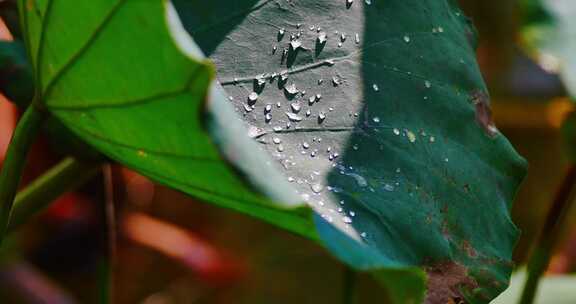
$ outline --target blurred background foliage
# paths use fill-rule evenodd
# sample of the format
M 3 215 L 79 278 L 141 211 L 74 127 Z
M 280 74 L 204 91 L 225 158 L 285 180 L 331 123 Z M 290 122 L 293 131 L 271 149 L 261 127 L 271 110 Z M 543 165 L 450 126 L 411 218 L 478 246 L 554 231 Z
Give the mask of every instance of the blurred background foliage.
M 115 303 L 144 303 L 148 304 L 181 303 L 340 303 L 343 267 L 324 250 L 315 244 L 241 215 L 198 202 L 171 190 L 153 184 L 143 177 L 124 168 L 113 166 L 108 177 L 100 175 L 75 192 L 62 196 L 48 209 L 12 236 L 0 255 L 0 303 L 105 303 L 107 291 L 111 292 Z M 480 40 L 478 52 L 479 61 L 491 92 L 493 113 L 498 126 L 530 164 L 529 174 L 516 200 L 513 211 L 514 221 L 523 232 L 515 253 L 515 261 L 519 265 L 525 262 L 568 163 L 568 158 L 563 149 L 559 130 L 563 120 L 573 107 L 559 78 L 534 62 L 521 50 L 521 20 L 528 15 L 514 0 L 461 0 L 461 5 L 477 26 Z M 549 268 L 548 273 L 570 273 L 576 270 L 576 229 L 567 227 Z M 29 181 L 61 159 L 60 148 L 39 138 L 31 154 L 25 180 Z M 0 100 L 0 159 L 4 152 L 17 117 L 17 109 L 2 96 Z M 358 303 L 382 303 L 383 291 L 367 276 L 361 276 L 358 286 Z M 0 10 L 3 22 L 0 28 L 0 39 L 6 41 L 18 36 L 9 2 L 0 0 Z M 117 246 L 110 249 L 106 223 L 105 201 L 112 199 L 116 205 Z M 115 250 L 116 256 L 112 261 L 107 257 L 111 249 Z M 107 184 L 113 193 L 107 196 L 103 190 Z M 0 82 L 15 81 L 1 74 Z M 109 268 L 114 272 L 113 281 L 109 283 Z M 569 222 L 574 222 L 575 215 L 572 211 Z

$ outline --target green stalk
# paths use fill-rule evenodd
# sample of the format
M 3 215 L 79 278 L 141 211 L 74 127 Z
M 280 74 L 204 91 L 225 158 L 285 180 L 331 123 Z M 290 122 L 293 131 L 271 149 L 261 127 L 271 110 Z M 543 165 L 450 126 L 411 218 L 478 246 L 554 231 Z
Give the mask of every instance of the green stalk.
M 80 186 L 96 175 L 99 171 L 100 163 L 81 161 L 72 157 L 67 157 L 32 182 L 17 194 L 10 219 L 9 230 L 13 230 L 25 222 L 31 217 L 45 208 L 53 201 L 63 194 L 73 190 Z
M 348 266 L 345 266 L 343 276 L 342 304 L 352 304 L 354 303 L 356 279 L 356 273 L 353 269 Z
M 6 233 L 14 200 L 25 164 L 27 155 L 46 114 L 40 110 L 33 104 L 27 108 L 27 109 L 17 125 L 10 143 L 0 174 L 0 245 Z
M 529 304 L 533 303 L 537 290 L 540 278 L 547 268 L 551 259 L 552 253 L 558 242 L 561 233 L 566 223 L 568 212 L 576 196 L 576 165 L 571 165 L 566 174 L 562 183 L 557 192 L 551 208 L 547 216 L 546 221 L 535 247 L 531 258 L 528 265 L 528 274 L 520 302 L 520 304 Z

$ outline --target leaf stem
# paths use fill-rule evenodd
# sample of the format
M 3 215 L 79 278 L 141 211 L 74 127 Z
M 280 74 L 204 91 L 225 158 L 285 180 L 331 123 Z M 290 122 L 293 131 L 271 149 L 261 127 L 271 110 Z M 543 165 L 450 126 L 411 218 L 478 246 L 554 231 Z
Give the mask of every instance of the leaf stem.
M 115 303 L 115 275 L 117 256 L 117 231 L 114 192 L 114 177 L 111 164 L 105 164 L 102 169 L 104 178 L 105 196 L 105 214 L 107 230 L 108 254 L 108 275 L 107 279 L 108 285 L 107 291 L 108 303 L 111 304 Z
M 0 174 L 0 245 L 7 231 L 8 225 L 13 204 L 25 165 L 28 152 L 33 142 L 45 116 L 44 112 L 40 110 L 34 104 L 29 106 L 18 123 L 11 140 Z
M 52 202 L 64 193 L 71 191 L 80 186 L 93 177 L 99 172 L 100 162 L 81 161 L 73 157 L 66 157 L 35 180 L 17 194 L 10 219 L 9 230 L 12 231 L 25 222 L 31 217 L 45 208 Z
M 354 304 L 354 299 L 356 283 L 356 278 L 357 274 L 351 267 L 345 266 L 343 273 L 343 278 L 342 301 L 343 304 Z
M 520 302 L 520 304 L 531 304 L 534 300 L 540 278 L 547 268 L 553 251 L 558 241 L 563 228 L 566 223 L 568 212 L 576 195 L 576 165 L 571 165 L 568 169 L 563 181 L 558 189 L 554 200 L 545 222 L 531 258 L 528 265 L 528 274 Z

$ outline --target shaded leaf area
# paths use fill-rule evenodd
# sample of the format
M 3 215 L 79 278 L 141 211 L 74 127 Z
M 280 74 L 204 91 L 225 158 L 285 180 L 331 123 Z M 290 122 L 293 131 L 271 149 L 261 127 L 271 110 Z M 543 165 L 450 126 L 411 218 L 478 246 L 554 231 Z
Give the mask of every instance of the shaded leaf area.
M 0 89 L 5 96 L 14 101 L 21 107 L 31 100 L 34 92 L 32 81 L 32 74 L 25 55 L 24 47 L 20 42 L 4 41 L 0 41 Z
M 560 74 L 566 88 L 572 97 L 576 95 L 576 56 L 574 56 L 576 49 L 576 5 L 575 1 L 565 0 L 554 1 L 550 0 L 521 0 L 523 12 L 523 24 L 522 35 L 525 49 L 535 57 L 536 61 L 547 71 Z
M 203 51 L 216 63 L 219 79 L 237 112 L 250 126 L 249 133 L 283 168 L 285 177 L 315 211 L 317 229 L 326 246 L 333 254 L 357 269 L 371 270 L 389 287 L 397 303 L 421 302 L 424 277 L 421 269 L 428 273 L 428 293 L 425 300 L 430 303 L 443 303 L 464 298 L 473 303 L 486 303 L 506 287 L 511 269 L 511 255 L 518 233 L 509 216 L 510 205 L 518 185 L 525 174 L 525 162 L 491 122 L 488 95 L 474 56 L 475 32 L 467 18 L 449 1 L 396 0 L 382 1 L 243 0 L 223 5 L 216 2 L 181 0 L 175 3 L 185 25 Z
M 279 191 L 266 193 L 286 198 L 280 203 L 273 203 L 250 189 L 220 156 L 218 151 L 203 126 L 204 101 L 209 91 L 215 107 L 225 98 L 217 86 L 212 85 L 213 69 L 183 29 L 172 6 L 168 1 L 156 0 L 143 1 L 115 0 L 81 2 L 37 0 L 20 2 L 19 7 L 36 86 L 36 106 L 45 108 L 67 128 L 103 154 L 163 184 L 204 200 L 258 217 L 282 227 L 313 238 L 313 227 L 307 211 L 298 209 L 288 213 L 283 209 L 295 207 L 297 202 Z M 244 149 L 255 150 L 241 160 L 266 176 L 273 169 L 255 147 L 254 142 L 244 135 L 235 137 L 235 143 Z M 240 130 L 244 128 L 240 120 L 231 116 L 228 124 L 232 130 Z M 269 182 L 276 182 L 272 176 Z

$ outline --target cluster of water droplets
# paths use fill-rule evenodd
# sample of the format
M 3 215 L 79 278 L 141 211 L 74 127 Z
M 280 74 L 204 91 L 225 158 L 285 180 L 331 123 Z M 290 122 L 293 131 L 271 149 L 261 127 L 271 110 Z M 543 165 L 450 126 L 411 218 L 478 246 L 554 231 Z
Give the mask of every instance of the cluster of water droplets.
M 360 213 L 349 206 L 345 200 L 334 200 L 338 193 L 345 192 L 379 191 L 392 192 L 399 190 L 401 171 L 399 167 L 395 172 L 396 180 L 369 181 L 360 170 L 344 163 L 339 149 L 346 146 L 345 141 L 335 139 L 331 137 L 314 136 L 313 131 L 323 130 L 330 119 L 330 114 L 338 105 L 326 99 L 328 90 L 337 90 L 348 86 L 346 78 L 331 70 L 338 62 L 333 59 L 319 59 L 305 66 L 291 65 L 301 53 L 317 53 L 333 48 L 337 50 L 351 46 L 361 49 L 362 34 L 358 32 L 349 33 L 324 27 L 320 24 L 299 24 L 278 27 L 276 32 L 271 34 L 274 38 L 270 51 L 261 50 L 265 54 L 279 57 L 279 64 L 275 71 L 263 72 L 255 77 L 236 78 L 223 84 L 242 88 L 244 93 L 229 97 L 237 105 L 242 105 L 236 108 L 242 115 L 251 117 L 246 121 L 258 127 L 251 128 L 250 135 L 265 145 L 268 150 L 286 171 L 288 182 L 292 183 L 305 201 L 327 221 L 347 230 L 366 240 L 370 237 L 368 233 L 352 229 L 355 218 Z M 425 132 L 404 128 L 385 125 L 384 119 L 378 116 L 362 115 L 357 112 L 353 112 L 348 115 L 356 120 L 351 125 L 368 125 L 376 130 L 390 130 L 392 139 L 398 137 L 410 144 L 417 144 L 421 142 L 432 143 L 436 142 L 436 137 Z M 329 69 L 323 76 L 306 83 L 293 79 L 292 75 L 319 67 Z M 353 182 L 355 189 L 342 189 L 335 185 L 327 185 L 327 175 L 331 172 L 335 172 Z M 274 101 L 267 100 L 265 90 L 277 88 L 285 99 L 273 98 Z M 369 83 L 368 87 L 375 94 L 380 94 L 382 90 L 380 83 Z M 346 9 L 352 9 L 357 4 L 352 0 L 346 0 Z M 425 89 L 432 89 L 432 83 L 425 79 L 421 85 Z M 400 36 L 404 43 L 412 43 L 410 35 Z M 436 34 L 444 31 L 442 27 L 436 27 L 431 30 Z M 361 145 L 355 144 L 351 146 L 354 151 L 362 149 Z M 372 5 L 372 0 L 364 0 L 365 5 Z M 367 122 L 358 122 L 364 118 Z

